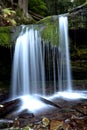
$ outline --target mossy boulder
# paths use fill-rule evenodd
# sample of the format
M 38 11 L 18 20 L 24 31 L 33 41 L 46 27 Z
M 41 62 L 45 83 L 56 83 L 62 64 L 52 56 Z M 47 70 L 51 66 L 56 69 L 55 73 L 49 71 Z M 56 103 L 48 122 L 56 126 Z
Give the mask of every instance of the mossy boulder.
M 53 45 L 58 45 L 59 41 L 58 38 L 59 40 L 59 35 L 58 22 L 58 16 L 56 15 L 52 15 L 54 16 L 49 16 L 39 21 L 37 24 L 41 24 L 42 25 L 41 36 L 43 40 L 44 38 L 44 40 L 49 42 Z
M 9 26 L 5 27 L 0 27 L 0 46 L 9 47 L 11 42 L 11 27 Z

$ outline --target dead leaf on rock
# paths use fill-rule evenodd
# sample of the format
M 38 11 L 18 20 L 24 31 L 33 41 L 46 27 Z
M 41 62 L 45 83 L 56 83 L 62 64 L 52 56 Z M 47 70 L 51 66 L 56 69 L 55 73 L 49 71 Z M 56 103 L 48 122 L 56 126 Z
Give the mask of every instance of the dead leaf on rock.
M 44 127 L 48 126 L 50 122 L 48 118 L 44 117 L 42 120 L 42 123 Z
M 52 120 L 50 124 L 50 130 L 60 130 L 61 127 L 63 127 L 63 121 Z
M 63 121 L 53 120 L 52 120 L 50 124 L 50 130 L 72 130 L 69 128 L 71 128 L 69 124 L 64 123 Z

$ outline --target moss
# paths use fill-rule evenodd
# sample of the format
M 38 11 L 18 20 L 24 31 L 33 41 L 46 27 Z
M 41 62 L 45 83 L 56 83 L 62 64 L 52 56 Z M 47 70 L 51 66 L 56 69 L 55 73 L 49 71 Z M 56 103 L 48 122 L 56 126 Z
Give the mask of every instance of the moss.
M 8 27 L 0 27 L 0 45 L 2 46 L 9 47 L 10 45 L 10 43 L 11 41 L 10 42 L 11 36 L 10 32 L 11 28 L 10 26 Z
M 49 42 L 53 45 L 58 45 L 58 38 L 59 40 L 58 36 L 59 37 L 58 33 L 59 35 L 58 30 L 58 17 L 56 16 L 49 16 L 45 18 L 38 22 L 38 24 L 42 24 L 43 26 L 43 28 L 41 32 L 41 36 L 44 40 Z

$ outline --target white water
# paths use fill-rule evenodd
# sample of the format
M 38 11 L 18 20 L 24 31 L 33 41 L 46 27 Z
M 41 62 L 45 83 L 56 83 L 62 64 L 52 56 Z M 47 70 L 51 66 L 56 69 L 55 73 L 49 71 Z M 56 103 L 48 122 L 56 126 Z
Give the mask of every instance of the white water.
M 66 90 L 67 91 L 71 91 L 72 89 L 72 85 L 71 72 L 70 61 L 69 46 L 68 31 L 68 18 L 65 16 L 59 16 L 59 61 L 58 59 L 59 65 L 59 71 L 58 75 L 59 79 L 59 87 L 60 89 L 58 90 L 62 91 Z
M 57 85 L 56 80 L 56 70 L 55 65 L 56 67 L 55 62 L 56 58 L 55 60 L 55 56 L 56 50 L 55 52 L 55 48 L 54 46 L 53 50 L 52 54 L 53 53 L 52 57 L 53 55 L 53 83 L 54 87 L 53 85 L 54 89 L 54 94 L 57 90 L 56 89 L 56 83 Z
M 17 96 L 29 94 L 29 95 L 34 94 L 39 94 L 45 95 L 45 76 L 44 65 L 42 57 L 41 39 L 38 31 L 36 30 L 34 30 L 33 26 L 30 28 L 25 28 L 26 30 L 24 33 L 22 29 L 22 32 L 17 39 L 15 47 L 14 56 L 13 64 L 12 79 L 12 97 L 16 97 Z M 40 86 L 40 90 L 39 88 Z M 24 27 L 23 28 L 24 30 Z

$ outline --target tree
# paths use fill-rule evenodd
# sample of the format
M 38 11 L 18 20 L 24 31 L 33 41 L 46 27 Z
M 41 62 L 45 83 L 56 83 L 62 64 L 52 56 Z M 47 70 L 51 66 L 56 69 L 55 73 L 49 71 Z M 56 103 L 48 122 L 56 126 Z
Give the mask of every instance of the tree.
M 27 17 L 28 18 L 30 18 L 30 16 L 28 12 L 28 0 L 18 0 L 18 4 L 19 8 L 23 11 L 23 15 Z

